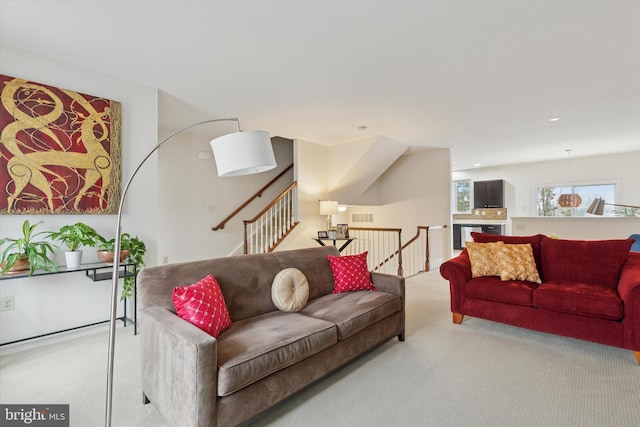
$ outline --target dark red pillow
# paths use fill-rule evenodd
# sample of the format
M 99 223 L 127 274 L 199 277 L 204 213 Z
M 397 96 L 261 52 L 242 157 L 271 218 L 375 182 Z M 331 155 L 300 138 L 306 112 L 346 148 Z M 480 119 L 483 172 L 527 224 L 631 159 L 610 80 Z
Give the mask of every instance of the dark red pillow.
M 225 301 L 219 286 L 216 280 L 211 274 L 196 283 L 188 286 L 178 286 L 173 289 L 172 298 L 177 314 L 183 319 L 193 324 L 215 338 L 232 324 Z
M 334 281 L 334 288 L 333 293 L 338 293 L 351 291 L 370 290 L 376 290 L 371 280 L 367 264 L 367 251 L 357 255 L 332 256 L 328 254 L 326 257 L 330 264 L 332 270 Z
M 604 286 L 616 290 L 622 266 L 628 257 L 630 249 L 634 239 L 598 240 L 575 240 L 553 239 L 544 236 L 542 240 L 542 262 L 545 281 L 579 283 Z
M 485 233 L 471 232 L 474 242 L 483 243 L 488 243 L 501 241 L 507 244 L 522 244 L 531 243 L 533 254 L 537 269 L 541 274 L 541 277 L 544 282 L 542 265 L 541 250 L 541 242 L 543 235 L 539 234 L 530 236 L 512 236 L 489 234 Z

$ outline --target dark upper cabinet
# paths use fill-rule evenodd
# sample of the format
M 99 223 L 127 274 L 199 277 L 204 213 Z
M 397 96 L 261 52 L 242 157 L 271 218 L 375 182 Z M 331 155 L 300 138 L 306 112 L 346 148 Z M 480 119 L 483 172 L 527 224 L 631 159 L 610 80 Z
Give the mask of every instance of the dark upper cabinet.
M 504 208 L 504 180 L 490 180 L 488 181 L 474 181 L 474 208 Z

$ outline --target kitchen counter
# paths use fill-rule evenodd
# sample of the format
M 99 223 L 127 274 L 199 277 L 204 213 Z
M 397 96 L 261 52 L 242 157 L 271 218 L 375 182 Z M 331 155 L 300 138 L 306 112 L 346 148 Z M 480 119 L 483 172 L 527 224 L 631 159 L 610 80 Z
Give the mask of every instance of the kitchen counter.
M 508 223 L 508 219 L 502 220 L 491 219 L 483 220 L 459 219 L 458 219 L 454 219 L 453 221 L 452 219 L 452 224 L 465 224 L 476 225 L 474 224 L 481 225 L 505 225 Z

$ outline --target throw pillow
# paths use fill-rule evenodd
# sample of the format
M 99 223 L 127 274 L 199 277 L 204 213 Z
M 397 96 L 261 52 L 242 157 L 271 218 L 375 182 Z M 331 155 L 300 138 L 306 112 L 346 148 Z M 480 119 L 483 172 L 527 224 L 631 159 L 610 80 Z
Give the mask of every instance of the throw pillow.
M 366 252 L 356 255 L 335 256 L 327 255 L 326 257 L 330 264 L 332 270 L 334 281 L 334 288 L 333 293 L 338 293 L 350 291 L 371 290 L 376 290 L 371 280 L 367 264 L 367 256 L 368 252 Z
M 232 323 L 229 314 L 225 301 L 219 286 L 215 278 L 211 275 L 208 275 L 198 282 L 188 286 L 178 286 L 173 289 L 172 298 L 177 314 L 183 319 L 191 323 L 212 336 L 216 337 L 222 332 L 231 326 Z
M 286 268 L 278 273 L 275 277 L 272 283 L 271 294 L 274 305 L 280 310 L 286 312 L 295 312 L 301 310 L 306 304 L 309 297 L 309 285 L 307 279 L 301 271 L 295 268 Z
M 497 248 L 497 261 L 499 274 L 502 281 L 514 280 L 534 282 L 540 284 L 541 280 L 535 262 L 531 245 L 527 244 L 506 244 L 502 245 Z
M 468 242 L 464 242 L 468 253 L 471 265 L 472 277 L 493 276 L 498 276 L 499 274 L 498 266 L 496 257 L 497 253 L 496 251 L 498 246 L 503 246 L 503 242 L 482 243 Z
M 472 232 L 471 235 L 473 238 L 474 242 L 483 243 L 502 241 L 505 244 L 531 244 L 536 265 L 539 272 L 543 272 L 541 250 L 541 242 L 543 235 L 540 234 L 527 236 L 518 236 L 496 235 L 485 233 Z

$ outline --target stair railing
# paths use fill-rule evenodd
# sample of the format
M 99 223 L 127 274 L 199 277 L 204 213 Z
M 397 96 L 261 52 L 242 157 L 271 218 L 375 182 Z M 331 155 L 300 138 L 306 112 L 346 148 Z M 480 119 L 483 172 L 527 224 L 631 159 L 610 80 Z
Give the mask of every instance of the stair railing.
M 257 198 L 261 197 L 264 192 L 280 178 L 287 172 L 293 168 L 293 164 L 291 164 L 270 181 L 264 186 L 254 194 L 250 197 L 230 214 L 226 217 L 218 224 L 211 229 L 216 232 L 219 229 L 223 229 L 227 222 L 233 218 L 253 201 Z
M 405 277 L 410 277 L 419 273 L 437 269 L 444 262 L 446 254 L 446 225 L 440 226 L 418 226 L 416 235 L 402 246 L 404 254 Z
M 403 264 L 401 244 L 401 228 L 371 228 L 349 227 L 349 237 L 355 239 L 341 253 L 349 255 L 357 254 L 367 251 L 367 262 L 370 270 L 373 271 L 403 276 Z
M 244 254 L 272 252 L 278 245 L 293 229 L 298 224 L 296 211 L 297 207 L 297 181 L 294 182 L 252 219 L 243 221 L 244 227 Z

